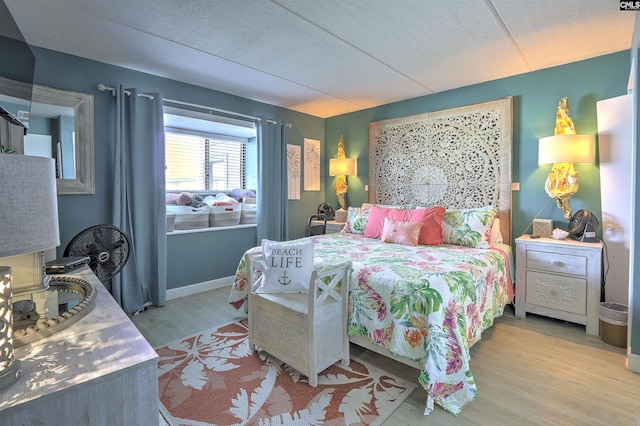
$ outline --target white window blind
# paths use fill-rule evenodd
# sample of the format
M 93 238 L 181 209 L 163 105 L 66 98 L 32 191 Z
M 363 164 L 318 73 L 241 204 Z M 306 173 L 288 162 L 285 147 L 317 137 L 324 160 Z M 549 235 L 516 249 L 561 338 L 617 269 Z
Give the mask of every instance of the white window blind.
M 209 147 L 210 177 L 211 184 L 209 189 L 217 191 L 229 191 L 236 188 L 244 188 L 244 151 L 245 145 L 241 143 L 216 140 L 208 140 Z
M 166 148 L 166 191 L 204 191 L 225 192 L 237 188 L 244 188 L 245 152 L 245 147 L 243 143 L 195 135 L 183 131 L 179 133 L 165 132 Z

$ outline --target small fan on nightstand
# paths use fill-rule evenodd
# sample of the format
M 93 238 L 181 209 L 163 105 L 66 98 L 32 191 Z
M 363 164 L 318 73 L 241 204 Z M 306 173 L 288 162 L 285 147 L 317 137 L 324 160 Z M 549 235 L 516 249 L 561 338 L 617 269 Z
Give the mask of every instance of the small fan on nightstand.
M 328 203 L 323 203 L 318 206 L 318 208 L 317 213 L 322 215 L 326 217 L 327 220 L 333 220 L 334 218 L 334 213 L 335 215 L 334 209 L 332 205 Z
M 101 282 L 105 283 L 115 276 L 125 265 L 129 256 L 130 245 L 129 240 L 125 233 L 120 229 L 114 226 L 108 225 L 98 225 L 86 229 L 77 234 L 69 243 L 65 249 L 64 256 L 85 256 L 90 257 L 89 266 Z
M 568 229 L 569 234 L 573 236 L 576 239 L 583 242 L 596 243 L 600 241 L 596 236 L 596 231 L 599 226 L 599 221 L 593 213 L 587 210 L 578 210 L 573 216 L 569 224 Z

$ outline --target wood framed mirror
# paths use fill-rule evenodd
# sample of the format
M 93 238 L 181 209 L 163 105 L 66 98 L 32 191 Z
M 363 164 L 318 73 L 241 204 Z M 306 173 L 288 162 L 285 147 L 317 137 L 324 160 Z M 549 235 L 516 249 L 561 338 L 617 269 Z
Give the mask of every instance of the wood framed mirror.
M 57 181 L 57 194 L 95 194 L 94 125 L 94 106 L 93 95 L 83 93 L 61 90 L 33 84 L 30 109 L 24 98 L 27 84 L 0 77 L 0 101 L 6 109 L 15 108 L 14 114 L 21 120 L 28 123 L 28 131 L 22 146 L 10 146 L 17 153 L 31 155 L 49 156 L 56 159 Z M 20 108 L 26 109 L 26 113 L 20 114 Z

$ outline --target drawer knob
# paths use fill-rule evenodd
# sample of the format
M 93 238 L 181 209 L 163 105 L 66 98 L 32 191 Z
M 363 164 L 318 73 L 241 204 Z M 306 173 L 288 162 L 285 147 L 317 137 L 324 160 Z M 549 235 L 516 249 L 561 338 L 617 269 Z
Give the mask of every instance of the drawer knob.
M 561 267 L 565 266 L 564 262 L 560 261 L 554 261 L 551 263 L 555 266 L 557 266 Z

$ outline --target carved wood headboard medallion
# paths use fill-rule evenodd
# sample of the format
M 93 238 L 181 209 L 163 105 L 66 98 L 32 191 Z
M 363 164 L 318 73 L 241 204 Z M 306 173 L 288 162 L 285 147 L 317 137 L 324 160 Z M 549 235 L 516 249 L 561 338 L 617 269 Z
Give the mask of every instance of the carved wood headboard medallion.
M 369 201 L 373 203 L 392 204 L 403 204 L 414 203 L 420 206 L 443 206 L 449 208 L 469 208 L 490 205 L 498 205 L 502 233 L 506 243 L 511 240 L 512 127 L 512 97 L 503 99 L 406 117 L 369 123 Z

